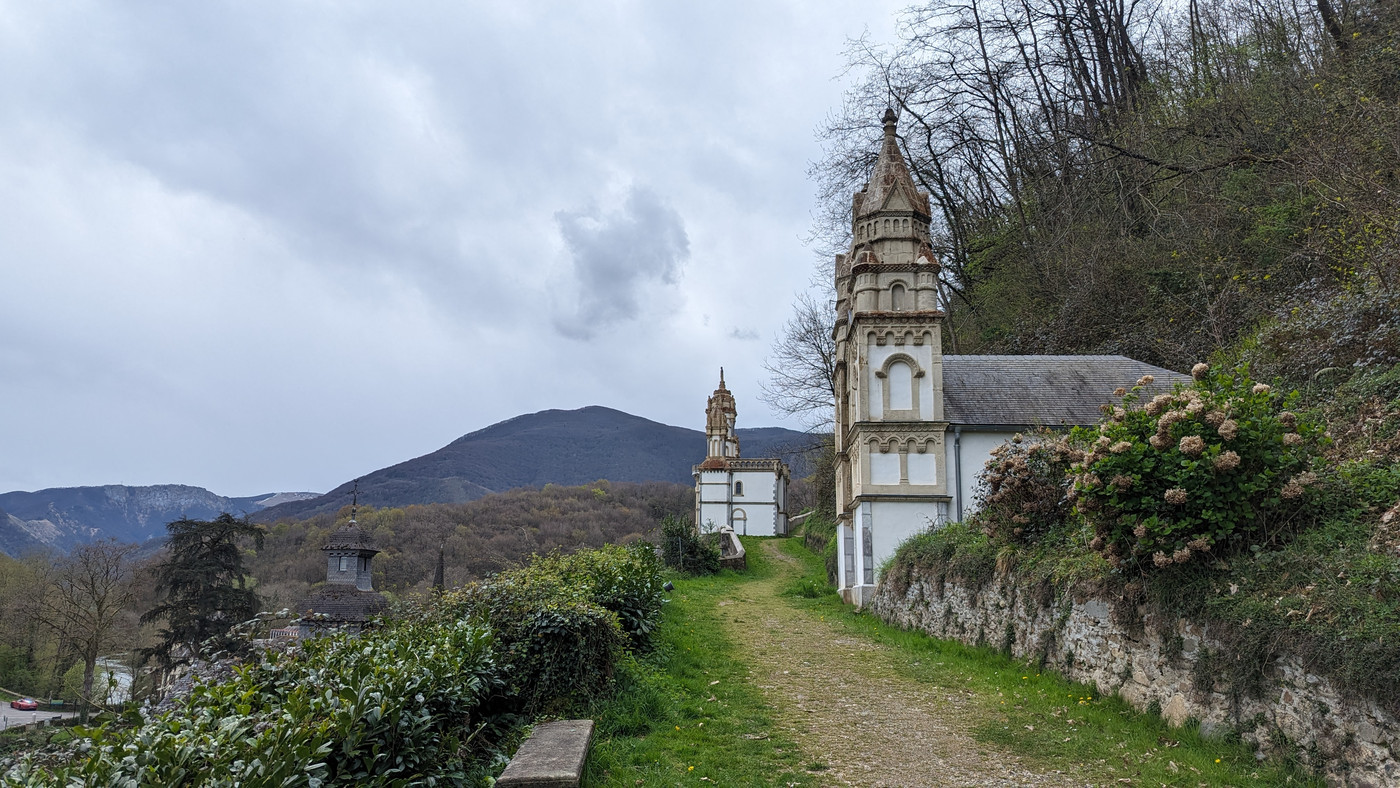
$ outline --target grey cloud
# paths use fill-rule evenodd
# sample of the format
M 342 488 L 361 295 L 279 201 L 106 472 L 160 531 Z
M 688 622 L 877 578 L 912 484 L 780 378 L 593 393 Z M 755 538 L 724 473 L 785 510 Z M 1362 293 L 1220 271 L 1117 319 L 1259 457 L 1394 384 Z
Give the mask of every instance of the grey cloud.
M 556 213 L 554 217 L 571 258 L 574 286 L 568 293 L 573 296 L 572 303 L 559 309 L 555 316 L 555 328 L 564 336 L 581 339 L 589 338 L 599 329 L 634 319 L 644 312 L 643 299 L 655 293 L 655 285 L 676 285 L 689 254 L 689 242 L 681 216 L 654 192 L 647 188 L 633 187 L 620 210 L 604 214 L 598 210 Z
M 742 329 L 735 327 L 730 331 L 729 336 L 731 338 L 744 341 L 755 341 L 760 338 L 758 332 L 752 329 Z

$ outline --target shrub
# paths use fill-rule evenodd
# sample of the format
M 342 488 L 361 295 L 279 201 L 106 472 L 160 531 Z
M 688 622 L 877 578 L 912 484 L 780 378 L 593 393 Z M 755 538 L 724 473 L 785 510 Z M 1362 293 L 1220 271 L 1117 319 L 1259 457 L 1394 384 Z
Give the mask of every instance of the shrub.
M 1067 472 L 1071 463 L 1082 460 L 1085 453 L 1072 445 L 1067 435 L 1044 432 L 1028 440 L 1020 435 L 994 449 L 986 465 L 978 510 L 971 519 L 987 536 L 1000 543 L 1026 544 L 1036 542 L 1048 532 L 1059 529 L 1074 513 L 1067 497 L 1070 481 Z
M 610 688 L 614 667 L 624 650 L 625 640 L 616 614 L 591 600 L 590 589 L 567 581 L 561 574 L 534 565 L 501 574 L 443 597 L 442 604 L 462 611 L 463 615 L 488 622 L 494 639 L 492 651 L 506 681 L 501 695 L 492 698 L 487 709 L 492 712 L 559 713 L 576 704 L 585 703 L 605 693 Z
M 661 533 L 664 561 L 667 566 L 681 572 L 694 575 L 715 574 L 720 570 L 720 549 L 714 541 L 702 537 L 696 528 L 688 519 L 669 515 L 661 520 Z
M 567 555 L 554 555 L 536 561 L 532 568 L 536 571 L 554 573 L 566 583 L 583 589 L 591 601 L 615 614 L 633 649 L 650 650 L 652 634 L 658 625 L 664 599 L 660 569 L 654 546 L 643 541 L 627 546 L 610 545 L 594 550 L 581 551 Z
M 1076 430 L 1076 437 L 1090 446 L 1090 453 L 1070 468 L 1075 474 L 1071 495 L 1076 496 L 1078 510 L 1095 530 L 1091 547 L 1102 553 L 1113 567 L 1161 567 L 1185 563 L 1200 555 L 1228 553 L 1251 542 L 1277 536 L 1268 530 L 1286 507 L 1297 506 L 1316 476 L 1305 471 L 1321 437 L 1321 430 L 1286 410 L 1297 396 L 1281 397 L 1267 385 L 1253 383 L 1246 375 L 1212 371 L 1201 363 L 1193 371 L 1196 382 L 1140 403 L 1139 396 L 1152 379 L 1145 377 L 1112 409 L 1097 431 Z
M 462 754 L 473 710 L 497 682 L 486 628 L 472 622 L 415 620 L 364 633 L 359 638 L 341 634 L 313 639 L 287 652 L 266 652 L 260 662 L 242 667 L 230 681 L 199 686 L 172 710 L 128 728 L 110 724 L 93 729 L 74 729 L 81 760 L 54 766 L 22 761 L 0 778 L 5 785 L 174 785 L 207 786 L 268 785 L 379 785 L 460 782 L 467 770 Z

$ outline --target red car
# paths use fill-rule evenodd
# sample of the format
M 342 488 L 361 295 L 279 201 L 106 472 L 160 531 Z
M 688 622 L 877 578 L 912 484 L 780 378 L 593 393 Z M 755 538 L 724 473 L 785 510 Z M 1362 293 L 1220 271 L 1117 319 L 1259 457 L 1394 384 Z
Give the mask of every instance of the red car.
M 32 711 L 37 710 L 38 702 L 31 698 L 21 698 L 11 702 L 10 704 L 11 708 L 19 710 L 28 710 Z

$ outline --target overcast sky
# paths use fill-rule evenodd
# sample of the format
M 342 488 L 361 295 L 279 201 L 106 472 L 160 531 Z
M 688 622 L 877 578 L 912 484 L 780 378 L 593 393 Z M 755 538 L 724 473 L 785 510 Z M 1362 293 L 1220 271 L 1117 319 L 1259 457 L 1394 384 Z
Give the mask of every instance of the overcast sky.
M 598 404 L 698 430 L 721 364 L 737 398 L 741 428 L 784 423 L 757 399 L 764 356 L 817 261 L 807 244 L 816 192 L 805 171 L 820 152 L 814 131 L 841 100 L 845 41 L 865 33 L 889 40 L 902 2 L 528 2 L 51 2 L 0 0 L 0 491 L 76 485 L 184 483 L 231 495 L 326 489 L 355 476 L 436 449 L 461 435 L 523 412 Z

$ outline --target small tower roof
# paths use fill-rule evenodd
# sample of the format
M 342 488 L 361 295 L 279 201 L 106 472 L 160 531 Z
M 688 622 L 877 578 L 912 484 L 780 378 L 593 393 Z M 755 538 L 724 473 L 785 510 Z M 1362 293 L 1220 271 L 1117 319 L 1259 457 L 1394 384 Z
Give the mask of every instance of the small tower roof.
M 335 550 L 347 550 L 374 553 L 379 552 L 374 545 L 372 537 L 357 525 L 356 521 L 352 520 L 332 533 L 322 550 L 326 551 Z
M 854 213 L 856 217 L 866 216 L 883 208 L 891 194 L 900 192 L 913 210 L 926 216 L 931 216 L 928 195 L 919 191 L 910 173 L 904 156 L 899 147 L 896 131 L 898 118 L 893 108 L 887 108 L 882 119 L 884 134 L 882 147 L 868 184 L 855 198 Z

